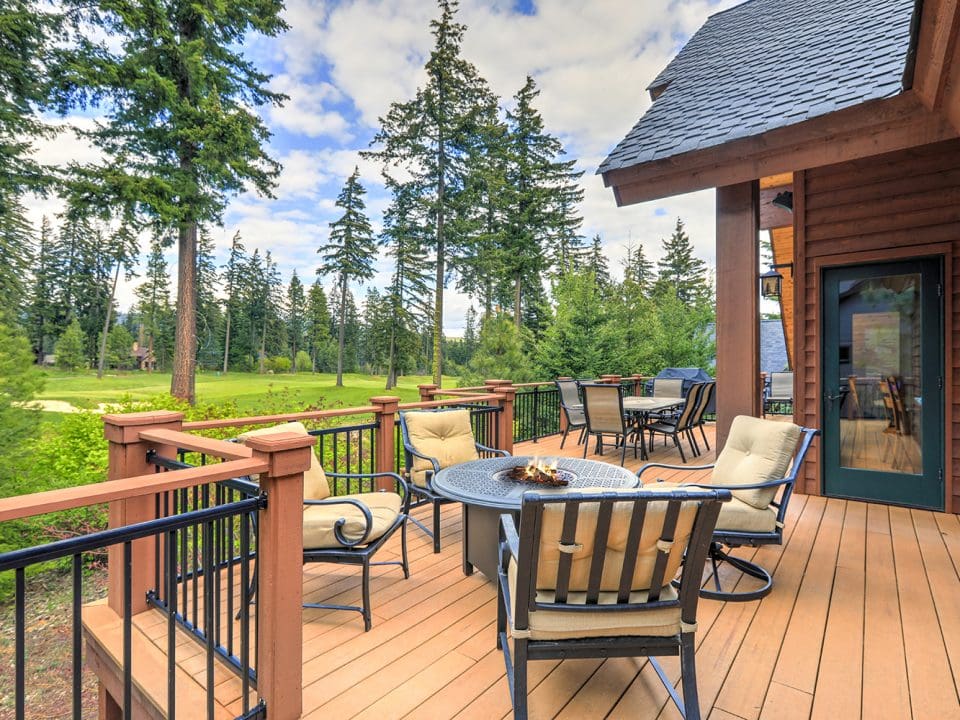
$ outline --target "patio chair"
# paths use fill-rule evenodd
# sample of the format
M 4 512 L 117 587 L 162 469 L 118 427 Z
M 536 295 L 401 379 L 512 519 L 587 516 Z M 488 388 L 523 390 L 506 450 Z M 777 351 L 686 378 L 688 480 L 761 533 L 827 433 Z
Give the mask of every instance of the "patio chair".
M 683 397 L 683 378 L 654 378 L 653 383 L 652 393 L 654 397 Z
M 507 451 L 487 447 L 475 441 L 468 408 L 410 411 L 400 412 L 400 424 L 405 456 L 405 466 L 411 492 L 421 498 L 413 507 L 425 504 L 432 504 L 432 530 L 412 516 L 410 520 L 433 539 L 434 553 L 440 553 L 440 509 L 442 505 L 453 501 L 441 496 L 433 490 L 431 478 L 443 468 L 481 458 L 479 454 L 509 456 Z
M 691 426 L 691 434 L 693 428 L 699 428 L 706 450 L 709 452 L 710 448 L 705 429 L 705 415 L 708 408 L 715 393 L 716 385 L 715 381 L 703 383 L 697 404 L 697 408 L 690 422 Z
M 623 386 L 595 383 L 582 383 L 581 387 L 584 401 L 583 406 L 586 423 L 585 432 L 587 437 L 596 436 L 596 451 L 603 455 L 603 435 L 614 435 L 615 445 L 621 447 L 621 466 L 625 464 L 626 442 L 628 437 L 634 435 L 634 453 L 637 457 L 637 441 L 643 441 L 642 430 L 629 424 L 625 416 L 623 405 Z M 588 442 L 584 442 L 583 458 L 586 458 Z
M 362 566 L 362 604 L 358 606 L 338 604 L 304 602 L 303 607 L 308 608 L 358 611 L 363 616 L 365 631 L 371 630 L 370 566 L 397 565 L 402 568 L 405 579 L 409 577 L 406 536 L 406 521 L 411 495 L 405 481 L 395 473 L 350 474 L 325 473 L 317 456 L 312 452 L 310 468 L 304 473 L 303 562 L 327 562 Z M 384 491 L 332 496 L 328 478 L 351 479 L 373 479 L 380 477 L 391 477 L 403 494 Z M 310 434 L 300 422 L 293 422 L 250 431 L 239 436 L 238 441 L 244 442 L 251 437 L 287 432 Z M 401 535 L 401 560 L 371 561 L 374 555 L 399 528 Z
M 754 547 L 771 544 L 782 544 L 782 533 L 788 505 L 799 470 L 814 437 L 820 432 L 816 429 L 805 428 L 786 422 L 767 420 L 746 416 L 737 416 L 732 423 L 725 445 L 714 465 L 684 466 L 650 463 L 641 468 L 637 474 L 642 483 L 644 473 L 656 468 L 713 471 L 709 483 L 682 484 L 682 487 L 722 487 L 731 491 L 734 498 L 721 509 L 709 551 L 715 589 L 701 589 L 701 597 L 731 601 L 747 601 L 761 598 L 771 592 L 773 581 L 771 574 L 760 565 L 730 554 L 723 548 Z M 726 592 L 721 587 L 717 566 L 723 561 L 764 583 L 759 589 L 742 592 Z M 662 487 L 678 487 L 671 483 L 663 483 Z
M 498 591 L 497 647 L 503 651 L 515 719 L 527 719 L 527 660 L 647 656 L 678 709 L 689 720 L 699 720 L 694 636 L 697 620 L 698 592 L 711 535 L 722 504 L 732 496 L 726 489 L 703 490 L 682 488 L 663 493 L 657 490 L 603 491 L 591 489 L 547 496 L 528 491 L 522 498 L 518 531 L 512 514 L 501 515 Z M 654 656 L 680 655 L 683 700 Z
M 768 391 L 763 403 L 763 413 L 764 415 L 773 408 L 788 404 L 792 407 L 794 398 L 794 372 L 774 372 L 770 374 L 770 382 Z
M 650 452 L 654 449 L 654 439 L 657 434 L 663 434 L 665 442 L 667 437 L 671 438 L 681 457 L 682 462 L 686 464 L 686 458 L 682 446 L 681 437 L 686 437 L 692 453 L 695 457 L 699 455 L 699 450 L 693 432 L 693 420 L 698 410 L 704 383 L 694 383 L 688 388 L 683 408 L 674 421 L 664 417 L 644 424 L 642 429 L 650 435 Z
M 566 418 L 566 426 L 563 433 L 560 446 L 562 450 L 568 434 L 571 429 L 580 429 L 578 444 L 583 441 L 584 432 L 586 421 L 582 403 L 579 393 L 579 383 L 575 380 L 555 380 L 560 396 L 561 408 Z

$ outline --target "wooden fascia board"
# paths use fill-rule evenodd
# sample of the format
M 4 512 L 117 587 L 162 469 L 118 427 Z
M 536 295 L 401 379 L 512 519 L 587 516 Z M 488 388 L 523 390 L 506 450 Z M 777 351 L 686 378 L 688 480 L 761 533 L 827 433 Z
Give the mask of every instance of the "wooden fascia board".
M 893 98 L 872 101 L 788 127 L 714 147 L 603 174 L 605 185 L 613 187 L 618 206 L 657 199 L 708 188 L 725 186 L 776 174 L 847 161 L 957 137 L 958 133 L 944 116 L 927 111 L 910 90 Z
M 945 95 L 948 91 L 947 82 L 957 47 L 957 39 L 960 32 L 960 0 L 925 0 L 922 6 L 919 34 L 913 78 L 913 88 L 922 104 L 932 111 L 937 111 L 942 107 Z

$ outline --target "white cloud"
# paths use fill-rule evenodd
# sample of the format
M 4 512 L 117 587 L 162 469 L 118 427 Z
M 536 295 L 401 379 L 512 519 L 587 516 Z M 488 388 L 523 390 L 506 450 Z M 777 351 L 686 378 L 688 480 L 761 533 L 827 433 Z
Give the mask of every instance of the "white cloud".
M 340 90 L 326 82 L 310 82 L 299 80 L 288 74 L 282 74 L 273 78 L 270 88 L 289 97 L 282 107 L 272 106 L 267 111 L 268 124 L 275 129 L 280 128 L 310 138 L 329 137 L 341 143 L 349 142 L 354 136 L 347 120 L 340 112 L 328 109 L 328 105 L 342 101 Z

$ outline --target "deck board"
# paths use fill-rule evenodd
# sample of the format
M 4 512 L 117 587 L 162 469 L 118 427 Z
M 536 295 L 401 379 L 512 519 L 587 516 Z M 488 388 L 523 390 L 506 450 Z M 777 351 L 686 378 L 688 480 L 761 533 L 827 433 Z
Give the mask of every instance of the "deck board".
M 701 602 L 698 619 L 697 662 L 702 716 L 716 720 L 842 718 L 960 718 L 960 618 L 954 609 L 960 593 L 960 523 L 955 516 L 795 494 L 789 509 L 784 545 L 737 552 L 775 570 L 776 588 L 765 600 L 748 603 Z M 428 539 L 416 528 L 409 529 L 411 577 L 405 581 L 397 567 L 375 567 L 372 577 L 373 629 L 365 633 L 358 613 L 304 610 L 304 717 L 471 719 L 506 718 L 512 716 L 502 657 L 495 647 L 495 587 L 480 574 L 464 578 L 461 569 L 461 520 L 458 505 L 443 508 L 443 551 L 436 556 Z M 663 720 L 679 718 L 648 661 L 640 657 L 604 660 L 540 661 L 529 664 L 530 718 Z M 304 568 L 304 591 L 312 601 L 358 602 L 360 582 L 358 569 L 314 564 Z M 572 439 L 561 454 L 557 437 L 516 446 L 516 455 L 580 455 Z M 218 699 L 229 707 L 238 708 L 239 680 L 218 669 Z M 203 670 L 200 646 L 188 640 L 177 649 L 184 671 Z M 140 620 L 144 633 L 161 641 L 164 627 L 146 614 Z M 755 582 L 724 566 L 721 579 L 745 589 Z M 658 445 L 652 461 L 672 463 L 680 461 L 675 450 Z M 679 685 L 679 664 L 676 658 L 661 659 L 670 680 Z M 653 476 L 673 481 L 691 478 L 689 471 L 658 470 Z M 391 556 L 399 555 L 398 537 L 384 549 Z M 634 470 L 642 464 L 628 453 L 627 466 Z M 619 455 L 609 448 L 604 459 L 619 461 Z M 692 462 L 711 462 L 712 452 Z

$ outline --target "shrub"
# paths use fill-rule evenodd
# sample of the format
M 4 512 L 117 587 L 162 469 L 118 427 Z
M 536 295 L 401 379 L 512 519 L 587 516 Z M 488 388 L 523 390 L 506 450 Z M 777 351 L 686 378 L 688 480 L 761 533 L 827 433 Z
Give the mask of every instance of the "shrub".
M 85 350 L 86 337 L 78 320 L 75 317 L 55 344 L 55 354 L 57 366 L 62 369 L 73 370 L 86 366 L 87 360 Z
M 310 355 L 306 352 L 301 350 L 296 353 L 296 372 L 308 372 L 312 371 L 312 365 Z

